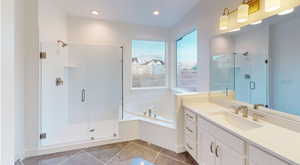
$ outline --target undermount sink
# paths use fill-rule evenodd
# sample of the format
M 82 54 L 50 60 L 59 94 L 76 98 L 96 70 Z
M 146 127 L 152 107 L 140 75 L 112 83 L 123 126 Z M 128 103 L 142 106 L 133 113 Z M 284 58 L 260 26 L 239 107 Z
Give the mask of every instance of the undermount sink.
M 264 127 L 258 123 L 251 121 L 247 119 L 245 119 L 240 116 L 235 115 L 228 112 L 218 112 L 211 115 L 211 116 L 214 120 L 223 124 L 227 126 L 232 127 L 239 130 L 244 131 L 248 131 L 262 127 Z

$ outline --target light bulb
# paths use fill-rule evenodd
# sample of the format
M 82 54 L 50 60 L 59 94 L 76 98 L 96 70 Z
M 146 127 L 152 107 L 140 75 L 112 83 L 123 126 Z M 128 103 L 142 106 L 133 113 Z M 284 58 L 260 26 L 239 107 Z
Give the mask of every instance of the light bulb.
M 229 17 L 227 15 L 223 15 L 220 17 L 220 21 L 219 28 L 221 30 L 227 30 L 228 28 L 229 21 Z
M 276 10 L 280 8 L 281 4 L 280 5 L 280 0 L 265 0 L 265 12 L 271 12 Z
M 238 8 L 237 22 L 239 23 L 243 23 L 248 21 L 249 9 L 249 5 L 247 4 L 241 4 Z

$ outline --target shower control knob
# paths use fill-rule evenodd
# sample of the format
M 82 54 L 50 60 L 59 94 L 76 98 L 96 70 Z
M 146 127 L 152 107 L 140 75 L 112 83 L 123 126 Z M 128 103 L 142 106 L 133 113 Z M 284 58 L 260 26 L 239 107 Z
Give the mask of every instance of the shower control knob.
M 89 132 L 95 132 L 95 129 L 90 129 Z

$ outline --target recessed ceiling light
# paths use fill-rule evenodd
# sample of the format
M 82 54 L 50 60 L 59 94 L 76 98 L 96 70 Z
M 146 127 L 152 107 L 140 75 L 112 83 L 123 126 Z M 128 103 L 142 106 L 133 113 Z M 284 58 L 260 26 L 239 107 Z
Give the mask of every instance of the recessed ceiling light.
M 161 13 L 157 10 L 155 11 L 153 11 L 153 15 L 159 15 Z
M 91 13 L 93 15 L 99 15 L 99 12 L 95 10 L 92 10 Z
M 278 13 L 278 15 L 286 15 L 292 13 L 294 10 L 294 8 L 290 8 L 292 9 L 285 10 L 281 12 Z
M 250 24 L 252 25 L 255 25 L 263 23 L 262 22 L 262 20 L 257 21 Z

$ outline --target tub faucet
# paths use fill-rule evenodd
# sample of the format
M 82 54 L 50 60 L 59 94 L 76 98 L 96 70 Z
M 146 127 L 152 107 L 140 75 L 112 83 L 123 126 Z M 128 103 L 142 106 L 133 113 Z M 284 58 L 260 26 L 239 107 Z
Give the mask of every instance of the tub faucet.
M 152 111 L 151 107 L 148 111 L 148 116 L 151 117 L 152 115 Z

